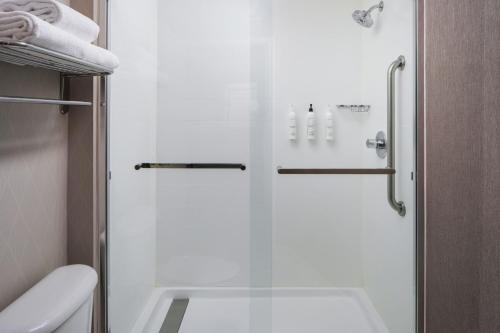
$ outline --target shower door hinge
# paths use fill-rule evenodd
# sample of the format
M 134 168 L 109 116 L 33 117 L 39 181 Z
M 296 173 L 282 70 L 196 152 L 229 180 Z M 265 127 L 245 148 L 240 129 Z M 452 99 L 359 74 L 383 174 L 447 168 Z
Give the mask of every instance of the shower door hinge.
M 110 170 L 108 173 L 108 179 L 111 180 L 112 178 L 112 173 Z

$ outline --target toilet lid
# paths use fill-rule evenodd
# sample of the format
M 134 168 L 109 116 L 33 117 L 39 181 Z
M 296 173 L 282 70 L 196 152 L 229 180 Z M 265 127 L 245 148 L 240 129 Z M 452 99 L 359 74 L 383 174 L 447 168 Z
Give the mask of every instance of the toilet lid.
M 97 282 L 97 273 L 90 267 L 82 265 L 73 265 L 59 268 L 51 273 L 24 294 L 13 303 L 0 313 L 0 332 L 19 333 L 47 333 L 52 332 L 61 325 L 77 311 L 92 294 Z

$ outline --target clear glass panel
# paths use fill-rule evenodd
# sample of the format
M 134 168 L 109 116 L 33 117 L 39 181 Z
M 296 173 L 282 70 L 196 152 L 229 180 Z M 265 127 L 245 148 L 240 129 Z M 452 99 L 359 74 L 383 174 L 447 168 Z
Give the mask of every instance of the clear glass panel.
M 176 325 L 175 313 L 171 316 L 172 300 L 190 299 L 188 303 L 172 303 L 182 309 L 180 333 L 242 332 L 257 333 L 308 332 L 415 333 L 415 67 L 415 0 L 386 0 L 383 6 L 366 0 L 146 0 L 140 11 L 132 0 L 110 1 L 110 47 L 121 59 L 122 65 L 110 81 L 110 161 L 113 177 L 110 183 L 110 296 L 109 309 L 111 332 L 159 332 L 162 325 Z M 395 139 L 396 197 L 406 203 L 407 215 L 401 218 L 387 201 L 387 175 L 278 175 L 277 168 L 386 168 L 387 162 L 364 144 L 381 130 L 387 132 L 387 68 L 402 54 L 407 66 L 395 73 Z M 246 169 L 205 169 L 179 168 L 134 170 L 133 165 L 144 162 L 244 164 Z

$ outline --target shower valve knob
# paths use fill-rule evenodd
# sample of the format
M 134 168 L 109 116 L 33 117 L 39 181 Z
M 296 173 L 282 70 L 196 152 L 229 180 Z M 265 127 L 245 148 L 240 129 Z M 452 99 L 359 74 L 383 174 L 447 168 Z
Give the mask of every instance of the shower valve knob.
M 368 139 L 366 143 L 367 147 L 373 149 L 381 149 L 385 148 L 386 144 L 385 141 L 381 140 L 372 139 Z
M 384 132 L 383 131 L 379 131 L 375 139 L 367 139 L 366 144 L 367 148 L 374 149 L 375 149 L 378 156 L 379 157 L 383 159 L 387 156 L 387 145 L 386 136 Z

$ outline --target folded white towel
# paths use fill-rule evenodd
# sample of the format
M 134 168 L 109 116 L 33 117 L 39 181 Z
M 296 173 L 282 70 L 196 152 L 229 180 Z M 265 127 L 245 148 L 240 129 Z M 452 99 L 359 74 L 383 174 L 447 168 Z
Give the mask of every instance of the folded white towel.
M 42 20 L 35 16 L 25 12 L 15 12 L 0 13 L 0 41 L 7 42 L 17 41 L 29 43 L 94 63 L 110 68 L 115 68 L 119 66 L 119 61 L 117 57 L 109 51 L 86 42 L 65 31 L 58 28 Z
M 98 39 L 99 31 L 99 27 L 94 21 L 75 10 L 55 0 L 0 0 L 0 12 L 5 12 L 20 11 L 27 12 L 43 20 L 52 24 L 61 29 L 73 34 L 85 41 L 91 43 Z

